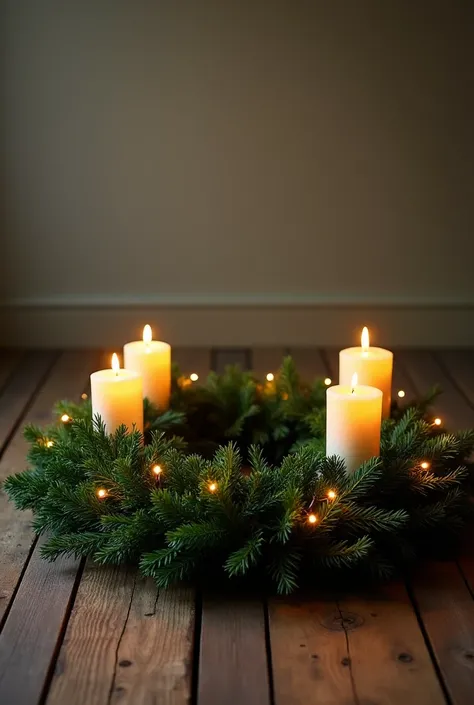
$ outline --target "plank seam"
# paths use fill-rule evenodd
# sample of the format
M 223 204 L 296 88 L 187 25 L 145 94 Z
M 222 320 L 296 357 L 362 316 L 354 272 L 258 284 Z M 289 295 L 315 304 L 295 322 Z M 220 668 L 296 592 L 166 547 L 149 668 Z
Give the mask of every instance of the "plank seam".
M 2 395 L 5 390 L 8 386 L 18 370 L 21 364 L 25 357 L 24 351 L 19 351 L 19 357 L 14 364 L 13 367 L 8 374 L 4 382 L 0 388 L 0 395 Z
M 275 691 L 273 677 L 273 665 L 271 645 L 270 622 L 268 605 L 268 601 L 266 598 L 263 602 L 264 626 L 265 643 L 267 659 L 267 673 L 269 692 L 269 697 L 270 705 L 275 705 L 276 702 L 275 697 Z
M 136 586 L 137 582 L 137 572 L 135 572 L 133 584 L 131 592 L 129 605 L 122 629 L 116 646 L 114 668 L 111 680 L 111 684 L 109 690 L 107 701 L 107 705 L 110 705 L 112 698 L 114 690 L 116 679 L 119 654 L 120 647 L 125 633 L 129 618 L 131 610 Z M 156 602 L 155 607 L 156 609 Z
M 402 371 L 406 377 L 412 389 L 416 395 L 421 395 L 418 387 L 415 383 L 412 375 L 409 370 L 409 366 L 407 366 L 404 360 L 400 360 L 400 357 L 397 357 L 397 365 Z
M 410 583 L 406 580 L 405 585 L 408 596 L 410 600 L 426 647 L 439 683 L 448 705 L 455 705 L 452 699 L 443 677 L 440 665 L 436 656 L 436 653 L 432 645 L 426 628 L 423 622 L 420 608 L 413 589 Z
M 318 351 L 323 362 L 323 364 L 325 368 L 328 375 L 334 380 L 336 376 L 336 370 L 332 370 L 327 353 L 325 349 L 318 349 Z
M 0 621 L 0 635 L 3 630 L 13 605 L 15 599 L 21 584 L 22 580 L 30 562 L 32 555 L 38 541 L 38 537 L 39 536 L 35 535 L 22 568 L 17 582 L 12 593 L 10 600 Z
M 353 670 L 350 646 L 349 634 L 344 622 L 344 616 L 341 609 L 340 604 L 338 600 L 336 600 L 336 607 L 339 613 L 342 628 L 344 632 L 345 637 L 348 660 L 349 675 L 354 702 L 354 705 L 360 705 L 359 697 L 357 691 Z
M 433 352 L 431 354 L 434 360 L 446 377 L 451 383 L 457 391 L 466 402 L 470 408 L 474 410 L 474 405 L 468 395 L 464 391 L 457 381 L 457 379 L 453 376 L 451 372 L 444 362 L 438 355 L 437 353 Z
M 26 403 L 22 411 L 13 425 L 3 444 L 0 448 L 0 459 L 2 458 L 10 442 L 20 427 L 23 423 L 25 418 L 36 400 L 42 388 L 49 376 L 53 368 L 59 359 L 60 355 L 59 351 L 53 351 L 53 357 L 51 362 L 33 390 Z
M 468 578 L 465 574 L 463 570 L 462 566 L 459 562 L 459 560 L 456 560 L 455 563 L 457 567 L 463 581 L 472 599 L 474 600 L 474 590 Z
M 190 705 L 197 705 L 198 701 L 199 683 L 200 645 L 201 647 L 202 625 L 202 612 L 203 600 L 201 590 L 196 590 L 195 595 L 195 602 L 194 623 L 193 638 L 192 661 Z
M 70 618 L 74 605 L 81 581 L 85 566 L 86 560 L 82 559 L 78 567 L 73 586 L 66 606 L 56 642 L 51 658 L 50 664 L 46 674 L 44 683 L 38 703 L 38 705 L 44 705 L 47 699 L 51 683 L 53 679 L 59 654 L 63 644 Z

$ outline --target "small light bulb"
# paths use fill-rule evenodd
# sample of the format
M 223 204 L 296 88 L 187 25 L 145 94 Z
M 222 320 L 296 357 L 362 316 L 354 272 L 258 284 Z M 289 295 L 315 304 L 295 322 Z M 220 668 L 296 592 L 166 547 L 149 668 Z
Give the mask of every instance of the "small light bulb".
M 81 396 L 82 401 L 83 400 L 87 400 L 88 399 L 88 395 L 87 393 L 83 393 Z
M 399 390 L 398 393 L 398 397 L 403 398 L 405 397 L 405 391 L 403 390 Z
M 158 465 L 154 465 L 152 469 L 153 473 L 158 476 L 162 473 L 162 470 L 161 466 L 157 464 Z
M 70 422 L 70 418 L 68 414 L 64 414 L 61 416 L 61 420 L 63 423 L 67 423 L 69 420 Z
M 209 491 L 211 492 L 215 492 L 217 489 L 217 484 L 215 482 L 211 482 L 208 487 Z
M 316 515 L 312 513 L 313 514 L 309 514 L 308 518 L 308 522 L 311 524 L 313 524 L 317 523 L 318 520 Z
M 199 377 L 197 373 L 194 373 L 190 374 L 190 379 L 193 383 L 194 382 L 198 381 Z
M 442 422 L 441 418 L 438 417 L 434 419 L 433 424 L 437 426 L 439 426 L 443 423 Z
M 330 490 L 327 492 L 327 496 L 329 500 L 334 500 L 336 497 L 337 496 L 335 491 L 334 490 Z
M 97 496 L 100 498 L 105 498 L 107 495 L 108 494 L 106 489 L 105 489 L 102 488 L 97 490 Z
M 422 469 L 426 470 L 429 469 L 430 465 L 431 464 L 427 461 L 423 461 L 420 465 Z
M 46 443 L 46 447 L 51 448 L 54 444 L 55 443 L 51 440 L 48 440 Z
M 326 386 L 330 386 L 332 383 L 332 382 L 331 378 L 327 377 L 324 379 L 324 383 Z
M 274 380 L 274 374 L 270 372 L 266 375 L 267 382 L 268 381 L 270 382 Z

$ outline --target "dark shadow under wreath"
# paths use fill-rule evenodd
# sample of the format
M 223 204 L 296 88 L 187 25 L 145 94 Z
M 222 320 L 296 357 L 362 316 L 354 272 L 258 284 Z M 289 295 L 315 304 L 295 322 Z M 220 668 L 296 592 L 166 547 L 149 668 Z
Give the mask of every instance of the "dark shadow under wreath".
M 325 384 L 319 380 L 307 385 L 300 379 L 292 359 L 287 357 L 272 382 L 261 383 L 251 374 L 230 366 L 222 375 L 211 373 L 203 387 L 192 384 L 174 369 L 171 409 L 161 414 L 145 402 L 146 437 L 120 429 L 109 437 L 100 422 L 91 420 L 90 405 L 61 402 L 56 407 L 57 423 L 46 429 L 30 426 L 24 430 L 29 444 L 29 469 L 6 479 L 5 489 L 18 508 L 33 510 L 35 532 L 49 534 L 41 553 L 50 560 L 62 555 L 89 556 L 101 564 L 138 563 L 143 574 L 154 578 L 160 587 L 182 580 L 232 579 L 274 584 L 279 593 L 288 593 L 307 580 L 317 586 L 327 583 L 346 586 L 365 579 L 385 579 L 397 572 L 408 571 L 417 559 L 453 551 L 462 528 L 471 515 L 470 490 L 472 471 L 468 461 L 474 448 L 474 431 L 451 433 L 435 425 L 428 410 L 437 391 L 404 407 L 393 405 L 391 418 L 383 424 L 380 457 L 367 461 L 354 473 L 347 476 L 342 460 L 324 455 L 325 413 Z

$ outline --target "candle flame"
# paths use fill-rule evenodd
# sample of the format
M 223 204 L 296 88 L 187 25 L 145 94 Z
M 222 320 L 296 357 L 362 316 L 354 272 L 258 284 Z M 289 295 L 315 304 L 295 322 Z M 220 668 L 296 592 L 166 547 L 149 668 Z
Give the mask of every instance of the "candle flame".
M 369 338 L 369 332 L 367 327 L 365 326 L 362 331 L 361 338 L 361 346 L 364 353 L 367 353 L 369 350 L 370 341 Z
M 111 365 L 113 370 L 117 375 L 120 369 L 120 364 L 119 359 L 116 353 L 113 353 L 112 358 L 112 363 Z
M 357 386 L 358 382 L 358 375 L 359 374 L 355 373 L 352 375 L 351 382 L 351 393 L 354 394 L 355 392 L 355 387 Z
M 152 342 L 152 330 L 150 325 L 146 324 L 144 327 L 143 332 L 143 342 L 148 344 Z

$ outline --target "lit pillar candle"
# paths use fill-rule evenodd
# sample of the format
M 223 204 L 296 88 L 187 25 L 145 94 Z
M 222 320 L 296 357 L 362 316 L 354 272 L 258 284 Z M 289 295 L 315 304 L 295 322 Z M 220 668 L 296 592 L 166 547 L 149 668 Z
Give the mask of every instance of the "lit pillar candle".
M 167 409 L 170 401 L 171 381 L 171 346 L 164 342 L 152 340 L 152 331 L 150 325 L 145 325 L 143 332 L 143 340 L 127 343 L 124 347 L 124 365 L 127 370 L 131 370 L 140 374 L 143 380 L 143 394 L 149 401 L 160 409 Z
M 133 427 L 142 432 L 143 428 L 143 403 L 142 380 L 139 374 L 129 370 L 121 369 L 117 355 L 114 353 L 112 360 L 112 368 L 95 372 L 90 375 L 92 411 L 93 417 L 99 415 L 104 423 L 109 434 L 113 433 L 123 423 L 131 432 Z
M 382 393 L 379 389 L 364 385 L 358 385 L 357 374 L 354 374 L 350 384 L 333 386 L 327 389 L 326 456 L 336 455 L 344 459 L 348 473 L 354 472 L 362 462 L 380 454 L 381 415 L 382 405 Z
M 353 372 L 357 373 L 359 384 L 375 387 L 381 390 L 383 394 L 382 413 L 382 418 L 388 418 L 390 414 L 392 380 L 393 360 L 393 353 L 387 349 L 369 346 L 369 334 L 368 329 L 364 327 L 361 338 L 361 347 L 354 347 L 341 350 L 339 354 L 339 385 L 350 385 Z

